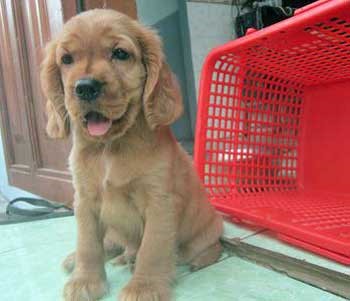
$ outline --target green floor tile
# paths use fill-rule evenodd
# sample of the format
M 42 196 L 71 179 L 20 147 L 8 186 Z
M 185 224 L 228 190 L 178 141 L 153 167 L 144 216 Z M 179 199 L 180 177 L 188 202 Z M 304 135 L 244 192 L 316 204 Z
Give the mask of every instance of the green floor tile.
M 61 261 L 70 251 L 74 249 L 76 232 L 74 218 L 61 218 L 51 220 L 4 226 L 0 227 L 0 278 L 0 301 L 51 301 L 61 300 L 61 293 L 63 285 L 68 278 L 62 271 L 60 267 Z M 220 262 L 212 266 L 194 273 L 190 273 L 187 268 L 178 268 L 177 283 L 174 293 L 177 301 L 253 301 L 293 301 L 297 300 L 334 301 L 339 301 L 343 299 L 282 275 L 235 257 L 228 257 L 224 254 Z M 131 277 L 129 270 L 124 267 L 114 267 L 107 264 L 107 273 L 110 286 L 110 294 L 102 300 L 107 301 L 115 300 L 118 293 Z
M 245 238 L 253 235 L 262 231 L 263 231 L 263 228 L 257 226 L 242 224 L 238 224 L 229 222 L 225 222 L 224 225 L 224 237 L 231 239 L 234 238 L 244 239 Z
M 343 299 L 327 293 L 298 281 L 289 278 L 285 276 L 235 257 L 232 257 L 205 269 L 187 276 L 179 282 L 176 291 L 177 300 L 209 301 L 213 300 L 224 301 L 293 301 L 299 300 L 318 301 L 339 301 Z
M 244 242 L 266 249 L 286 255 L 295 258 L 306 261 L 313 264 L 326 268 L 349 275 L 350 275 L 350 267 L 335 262 L 324 257 L 318 256 L 317 254 L 309 252 L 300 248 L 293 246 L 275 238 L 272 233 L 267 231 L 244 239 Z

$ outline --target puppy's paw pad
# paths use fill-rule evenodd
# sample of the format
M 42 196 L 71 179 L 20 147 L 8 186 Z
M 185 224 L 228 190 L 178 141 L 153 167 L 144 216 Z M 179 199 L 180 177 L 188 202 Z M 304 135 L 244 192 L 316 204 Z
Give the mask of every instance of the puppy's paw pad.
M 104 296 L 108 292 L 108 286 L 106 281 L 98 279 L 90 279 L 83 277 L 82 278 L 78 277 L 74 277 L 67 282 L 64 288 L 64 301 L 94 301 L 99 299 Z
M 119 300 L 122 301 L 170 301 L 170 291 L 169 287 L 165 286 L 157 285 L 151 282 L 145 281 L 131 281 L 121 292 Z

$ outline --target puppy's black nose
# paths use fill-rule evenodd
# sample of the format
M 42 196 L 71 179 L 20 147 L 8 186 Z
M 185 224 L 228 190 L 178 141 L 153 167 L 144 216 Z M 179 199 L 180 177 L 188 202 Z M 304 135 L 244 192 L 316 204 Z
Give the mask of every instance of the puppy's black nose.
M 92 78 L 82 78 L 75 83 L 75 93 L 79 99 L 88 101 L 92 101 L 96 100 L 101 93 L 102 87 L 102 83 Z

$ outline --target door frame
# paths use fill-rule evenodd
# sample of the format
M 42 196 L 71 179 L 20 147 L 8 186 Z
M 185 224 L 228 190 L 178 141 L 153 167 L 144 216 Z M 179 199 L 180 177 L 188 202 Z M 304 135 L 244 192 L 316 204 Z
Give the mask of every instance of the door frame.
M 178 0 L 179 10 L 180 25 L 182 40 L 182 47 L 184 56 L 184 62 L 186 82 L 188 101 L 189 112 L 193 137 L 193 141 L 195 137 L 196 122 L 197 112 L 197 98 L 196 93 L 194 72 L 192 58 L 192 52 L 190 35 L 187 8 L 186 0 Z

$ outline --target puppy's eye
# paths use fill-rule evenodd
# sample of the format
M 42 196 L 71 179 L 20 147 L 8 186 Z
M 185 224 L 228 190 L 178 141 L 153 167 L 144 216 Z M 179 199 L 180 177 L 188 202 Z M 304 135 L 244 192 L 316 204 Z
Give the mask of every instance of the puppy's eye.
M 72 55 L 68 54 L 64 54 L 61 58 L 61 62 L 64 64 L 68 65 L 73 63 L 74 60 L 73 59 Z
M 122 60 L 126 60 L 130 57 L 129 53 L 128 53 L 124 50 L 120 48 L 116 48 L 112 50 L 112 59 Z

